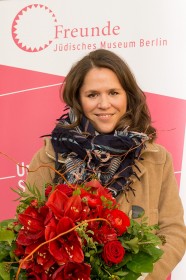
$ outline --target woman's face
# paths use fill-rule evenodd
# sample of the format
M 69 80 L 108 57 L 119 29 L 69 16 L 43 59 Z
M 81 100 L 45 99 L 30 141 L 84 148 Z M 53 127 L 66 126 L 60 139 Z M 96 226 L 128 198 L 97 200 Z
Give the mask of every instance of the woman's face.
M 82 86 L 80 90 L 80 101 L 84 114 L 90 121 L 93 125 L 96 130 L 101 133 L 109 133 L 113 131 L 121 118 L 126 112 L 127 106 L 127 96 L 125 91 L 122 87 L 115 73 L 109 69 L 105 68 L 92 68 L 86 75 Z

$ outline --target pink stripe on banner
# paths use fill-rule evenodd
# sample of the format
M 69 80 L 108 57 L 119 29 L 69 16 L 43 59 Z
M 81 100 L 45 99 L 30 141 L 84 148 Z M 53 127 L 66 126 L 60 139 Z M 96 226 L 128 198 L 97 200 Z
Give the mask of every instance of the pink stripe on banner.
M 153 124 L 157 129 L 158 133 L 157 134 L 158 137 L 156 141 L 166 147 L 168 151 L 172 154 L 174 166 L 175 174 L 179 185 L 180 183 L 181 171 L 183 150 L 184 144 L 184 139 L 186 116 L 186 100 L 184 100 L 167 96 L 160 95 L 158 94 L 146 93 L 147 97 L 147 101 L 150 108 L 150 111 L 152 116 Z
M 8 93 L 17 91 L 22 91 L 26 89 L 33 88 L 37 88 L 49 85 L 55 84 L 59 84 L 63 82 L 64 77 L 46 73 L 42 73 L 40 72 L 13 67 L 2 65 L 0 65 L 0 75 L 1 79 L 0 86 L 0 95 L 2 95 Z

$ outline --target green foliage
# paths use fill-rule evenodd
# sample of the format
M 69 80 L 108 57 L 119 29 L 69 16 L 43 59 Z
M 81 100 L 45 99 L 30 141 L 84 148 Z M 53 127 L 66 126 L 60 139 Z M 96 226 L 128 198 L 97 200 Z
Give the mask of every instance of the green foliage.
M 143 252 L 139 252 L 138 254 L 134 255 L 133 256 L 131 261 L 127 263 L 127 268 L 132 271 L 136 273 L 147 272 L 152 272 L 153 268 L 153 258 L 149 255 Z
M 10 280 L 10 273 L 9 269 L 5 263 L 0 263 L 0 280 L 2 279 L 3 280 Z
M 4 262 L 0 263 L 0 280 L 14 280 L 15 278 L 16 272 L 17 274 L 18 265 L 14 263 L 7 263 Z M 27 278 L 26 271 L 22 270 L 19 275 L 19 280 L 26 280 Z
M 15 239 L 15 235 L 14 232 L 10 231 L 11 230 L 2 229 L 0 232 L 0 241 L 7 241 L 8 244 L 11 245 L 13 240 Z
M 47 186 L 47 184 L 44 184 L 40 191 L 35 185 L 26 184 L 25 182 L 26 187 L 27 191 L 25 192 L 19 189 L 12 189 L 18 196 L 17 200 L 20 202 L 16 210 L 17 213 L 21 213 L 29 206 L 32 201 L 37 201 L 38 207 L 42 205 L 46 202 L 45 190 Z
M 73 191 L 73 195 L 80 195 L 81 193 L 80 189 L 76 189 Z
M 153 231 L 158 229 L 158 225 L 149 226 L 146 222 L 146 218 L 141 218 L 141 224 L 132 219 L 131 224 L 126 233 L 123 234 L 119 239 L 126 251 L 123 261 L 119 264 L 110 266 L 106 265 L 100 256 L 102 252 L 102 248 L 100 245 L 99 250 L 97 244 L 95 244 L 96 249 L 92 247 L 91 254 L 85 254 L 86 259 L 87 263 L 91 263 L 91 279 L 102 280 L 136 280 L 144 273 L 148 273 L 152 272 L 153 268 L 153 264 L 163 255 L 163 251 L 157 247 L 161 244 L 161 240 Z M 90 252 L 88 249 L 90 242 L 86 239 L 88 241 L 84 249 Z
M 109 209 L 113 208 L 113 202 L 105 197 L 103 196 L 100 197 L 102 201 L 104 206 Z
M 3 257 L 3 255 L 6 251 L 9 252 L 12 245 L 16 238 L 16 231 L 14 229 L 16 220 L 12 219 L 8 219 L 10 220 L 5 220 L 1 222 L 0 223 L 0 261 Z
M 17 220 L 14 219 L 10 219 L 2 221 L 0 223 L 0 229 L 3 228 L 10 227 L 10 223 L 11 224 Z
M 93 235 L 93 232 L 89 230 L 87 230 L 88 223 L 85 223 L 83 224 L 77 228 L 76 227 L 76 232 L 77 230 L 78 234 L 81 238 L 84 245 L 84 248 L 85 254 L 88 258 L 89 257 L 93 254 L 95 253 L 93 252 L 97 252 L 97 247 L 98 243 L 94 241 L 92 237 L 90 237 L 90 234 Z

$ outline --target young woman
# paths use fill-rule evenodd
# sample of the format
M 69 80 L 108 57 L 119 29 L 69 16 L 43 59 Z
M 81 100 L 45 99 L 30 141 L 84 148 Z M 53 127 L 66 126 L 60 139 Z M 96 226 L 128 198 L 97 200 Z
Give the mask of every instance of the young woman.
M 165 148 L 155 143 L 156 130 L 151 124 L 151 119 L 144 94 L 137 84 L 128 66 L 119 56 L 107 50 L 101 49 L 91 52 L 73 66 L 66 77 L 61 93 L 64 101 L 70 110 L 60 118 L 50 137 L 46 137 L 44 147 L 39 150 L 33 158 L 28 169 L 38 171 L 28 173 L 27 182 L 41 187 L 46 183 L 57 183 L 62 181 L 61 177 L 50 168 L 37 168 L 42 165 L 49 165 L 64 174 L 69 183 L 81 182 L 88 179 L 95 174 L 102 184 L 111 191 L 121 205 L 121 209 L 126 213 L 131 214 L 133 218 L 137 218 L 140 212 L 144 211 L 149 220 L 149 224 L 159 224 L 160 229 L 157 234 L 166 236 L 166 243 L 163 248 L 164 252 L 163 257 L 155 264 L 153 272 L 147 276 L 145 280 L 165 280 L 183 256 L 185 251 L 186 232 L 183 220 L 183 210 L 174 174 L 171 157 Z

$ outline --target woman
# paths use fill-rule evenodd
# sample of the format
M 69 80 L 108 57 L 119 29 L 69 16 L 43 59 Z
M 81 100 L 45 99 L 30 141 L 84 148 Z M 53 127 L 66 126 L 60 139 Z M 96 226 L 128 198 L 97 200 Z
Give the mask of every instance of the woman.
M 156 130 L 151 124 L 151 119 L 144 94 L 137 84 L 127 64 L 117 55 L 107 50 L 99 49 L 90 53 L 75 64 L 71 69 L 66 77 L 62 90 L 63 101 L 68 105 L 69 112 L 60 118 L 50 137 L 45 138 L 45 146 L 37 152 L 29 166 L 30 170 L 38 170 L 28 174 L 27 182 L 41 187 L 44 183 L 59 182 L 63 179 L 50 168 L 37 168 L 43 165 L 49 165 L 64 174 L 69 183 L 87 181 L 94 173 L 105 187 L 109 188 L 120 204 L 123 211 L 136 219 L 143 210 L 149 219 L 149 224 L 159 224 L 159 235 L 165 235 L 167 241 L 163 248 L 164 252 L 162 259 L 155 264 L 154 271 L 147 276 L 145 280 L 165 280 L 180 260 L 184 254 L 186 234 L 183 218 L 183 208 L 179 197 L 177 184 L 174 175 L 171 156 L 162 146 L 155 144 Z

